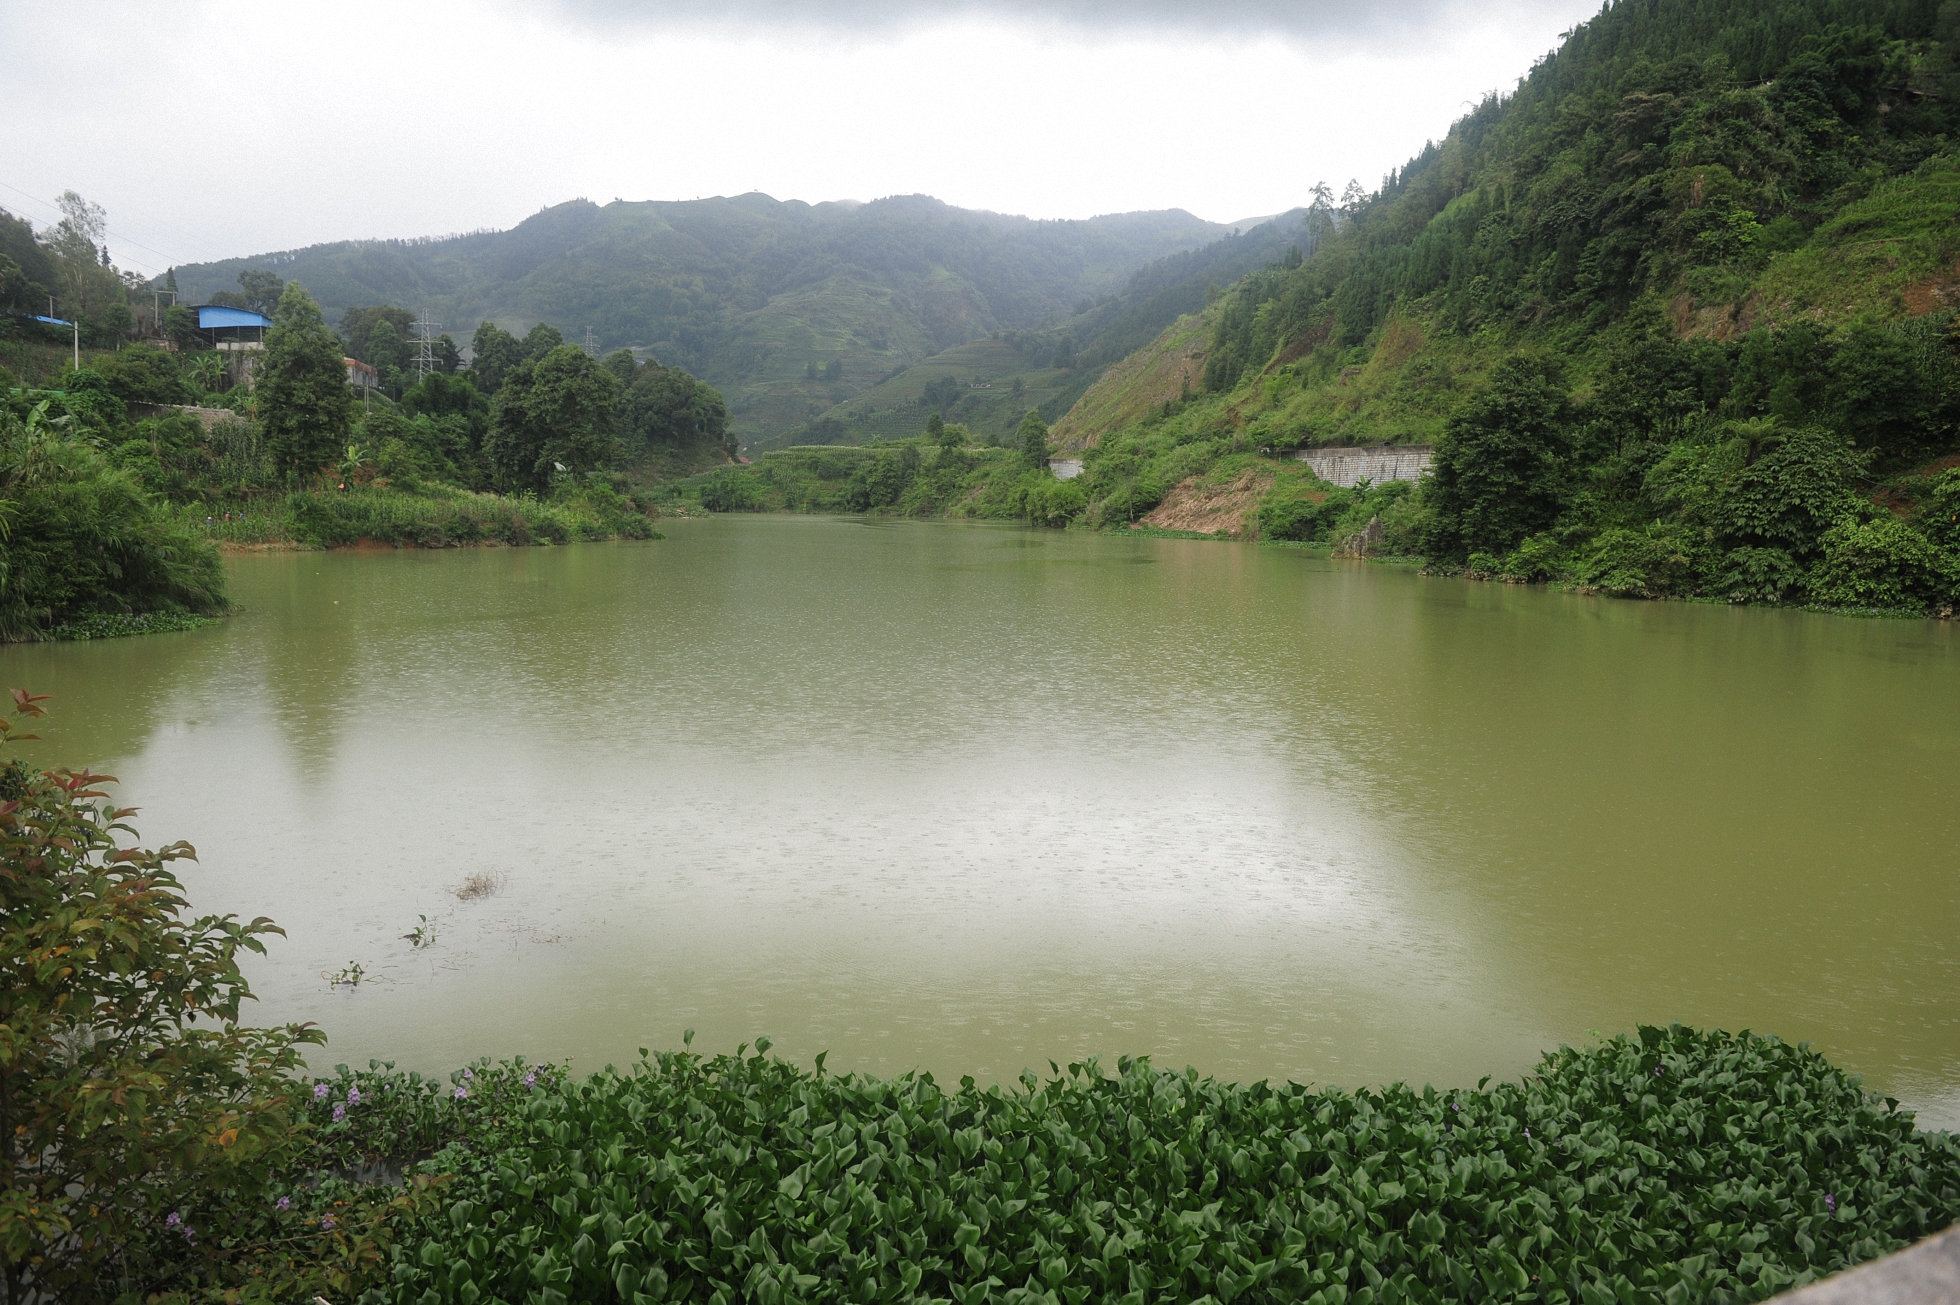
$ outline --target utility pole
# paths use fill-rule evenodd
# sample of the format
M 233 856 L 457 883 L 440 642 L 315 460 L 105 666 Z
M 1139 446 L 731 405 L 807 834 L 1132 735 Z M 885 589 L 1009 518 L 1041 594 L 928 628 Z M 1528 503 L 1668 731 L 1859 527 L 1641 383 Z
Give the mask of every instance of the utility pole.
M 585 335 L 585 339 L 581 349 L 590 357 L 596 358 L 598 353 L 598 346 L 592 327 L 588 326 Z
M 429 321 L 425 306 L 419 320 L 411 324 L 416 333 L 416 364 L 418 371 L 418 382 L 437 366 L 433 347 L 436 341 L 435 331 L 441 324 Z

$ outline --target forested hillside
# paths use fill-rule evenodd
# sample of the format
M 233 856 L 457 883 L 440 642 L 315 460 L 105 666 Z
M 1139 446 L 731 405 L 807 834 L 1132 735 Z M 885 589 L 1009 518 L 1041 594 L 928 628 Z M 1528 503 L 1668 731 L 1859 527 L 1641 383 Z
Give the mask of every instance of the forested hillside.
M 189 303 L 233 290 L 241 272 L 264 270 L 304 283 L 334 321 L 350 309 L 378 304 L 423 309 L 461 340 L 484 318 L 521 335 L 542 320 L 576 343 L 591 337 L 603 352 L 629 346 L 711 382 L 728 395 L 732 427 L 748 438 L 790 431 L 925 356 L 1000 330 L 1027 330 L 1092 308 L 1152 260 L 1215 240 L 1229 230 L 1177 210 L 1048 222 L 957 209 L 923 196 L 812 205 L 752 194 L 682 202 L 570 202 L 544 210 L 510 230 L 427 240 L 347 242 L 174 269 Z
M 1303 210 L 1293 210 L 1193 249 L 1159 258 L 1134 273 L 1120 291 L 1080 303 L 1071 315 L 1030 330 L 1000 330 L 979 341 L 949 348 L 885 378 L 875 387 L 828 410 L 810 424 L 753 445 L 759 449 L 798 444 L 858 443 L 916 435 L 929 414 L 962 424 L 986 442 L 1009 443 L 1030 407 L 1050 422 L 1069 410 L 1107 368 L 1149 341 L 1180 316 L 1201 310 L 1218 289 L 1312 241 Z
M 1219 457 L 1315 443 L 1436 442 L 1433 482 L 1384 512 L 1388 548 L 1510 579 L 1562 579 L 1608 591 L 1903 607 L 1950 606 L 1959 572 L 1948 509 L 1960 506 L 1960 473 L 1941 473 L 1957 442 L 1951 297 L 1960 283 L 1960 157 L 1955 157 L 1960 6 L 1925 0 L 1620 0 L 1576 30 L 1509 95 L 1485 102 L 1370 195 L 1317 205 L 1308 220 L 1327 233 L 1308 258 L 1263 269 L 1106 376 L 1055 430 L 1065 447 L 1090 447 L 1087 519 L 1131 516 Z M 1268 534 L 1309 538 L 1344 528 L 1282 477 L 1258 517 Z

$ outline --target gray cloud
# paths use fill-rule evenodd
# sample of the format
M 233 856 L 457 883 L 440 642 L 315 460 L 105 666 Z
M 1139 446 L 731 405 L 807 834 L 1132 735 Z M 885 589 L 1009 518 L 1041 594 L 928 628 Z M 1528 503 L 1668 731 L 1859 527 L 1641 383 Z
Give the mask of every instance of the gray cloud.
M 993 19 L 1006 23 L 1051 23 L 1088 32 L 1251 38 L 1264 36 L 1345 41 L 1417 35 L 1441 38 L 1454 26 L 1570 15 L 1573 0 L 1501 0 L 1497 4 L 1458 0 L 1133 0 L 949 0 L 928 4 L 896 0 L 552 0 L 552 7 L 575 21 L 601 28 L 675 26 L 775 30 L 817 30 L 844 36 L 873 36 L 963 19 Z

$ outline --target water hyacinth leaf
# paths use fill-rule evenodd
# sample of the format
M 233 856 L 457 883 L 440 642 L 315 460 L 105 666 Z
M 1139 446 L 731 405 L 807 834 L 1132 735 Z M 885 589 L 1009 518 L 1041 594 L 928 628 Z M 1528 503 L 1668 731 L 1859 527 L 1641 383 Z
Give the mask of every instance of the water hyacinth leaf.
M 548 1287 L 575 1299 L 1038 1300 L 1380 1301 L 1504 1296 L 1663 1300 L 1678 1286 L 1692 1299 L 1759 1297 L 1773 1283 L 1820 1275 L 1923 1235 L 1960 1211 L 1960 1156 L 1950 1135 L 1926 1133 L 1813 1054 L 1769 1039 L 1670 1028 L 1549 1055 L 1529 1080 L 1463 1093 L 1230 1085 L 1128 1059 L 1113 1079 L 1082 1066 L 1068 1079 L 946 1092 L 924 1075 L 885 1080 L 821 1075 L 767 1058 L 657 1053 L 631 1073 L 525 1087 L 517 1068 L 477 1067 L 468 1128 L 427 1164 L 451 1176 L 443 1218 L 420 1223 L 391 1270 L 390 1304 L 450 1291 L 449 1269 L 463 1260 L 488 1297 L 540 1299 Z M 328 1084 L 336 1100 L 358 1081 L 364 1103 L 391 1088 L 368 1073 Z M 422 1244 L 442 1247 L 442 1273 L 421 1261 Z M 355 1124 L 376 1140 L 386 1136 L 379 1115 Z

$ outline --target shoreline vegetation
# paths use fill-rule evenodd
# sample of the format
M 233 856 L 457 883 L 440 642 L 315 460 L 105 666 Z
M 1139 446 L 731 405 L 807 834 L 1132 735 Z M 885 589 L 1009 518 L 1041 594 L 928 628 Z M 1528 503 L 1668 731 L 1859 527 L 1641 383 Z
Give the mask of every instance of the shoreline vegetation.
M 366 1305 L 707 1301 L 1178 1305 L 1386 1305 L 1491 1298 L 1576 1304 L 1754 1301 L 1909 1245 L 1960 1217 L 1960 1136 L 1915 1128 L 1914 1117 L 1806 1047 L 1755 1034 L 1656 1026 L 1551 1052 L 1517 1081 L 1450 1089 L 1230 1083 L 1128 1057 L 1025 1070 L 1010 1084 L 836 1074 L 770 1057 L 767 1037 L 723 1055 L 643 1050 L 628 1067 L 575 1077 L 565 1065 L 478 1060 L 441 1079 L 381 1063 L 310 1074 L 302 1052 L 328 1044 L 320 1028 L 241 1024 L 250 993 L 237 962 L 282 935 L 272 920 L 192 914 L 172 864 L 195 855 L 186 843 L 146 849 L 100 775 L 29 767 L 0 762 L 0 1026 L 0 1142 L 7 1150 L 0 1219 L 7 1301 L 57 1298 L 83 1305 L 227 1305 L 324 1297 Z M 0 744 L 10 750 L 45 701 L 18 690 Z M 356 964 L 330 980 L 359 984 Z
M 1045 427 L 1031 411 L 1015 447 L 968 445 L 964 428 L 942 423 L 914 438 L 856 446 L 795 446 L 659 486 L 651 501 L 669 512 L 803 512 L 941 519 L 985 519 L 1137 537 L 1227 541 L 1330 550 L 1361 561 L 1418 566 L 1427 574 L 1511 584 L 1539 584 L 1580 594 L 1802 609 L 1824 613 L 1952 619 L 1960 605 L 1960 534 L 1952 533 L 1960 502 L 1960 470 L 1951 457 L 1880 480 L 1857 479 L 1853 461 L 1828 439 L 1798 437 L 1796 454 L 1756 469 L 1741 459 L 1694 490 L 1705 520 L 1770 521 L 1792 538 L 1814 530 L 1807 569 L 1778 549 L 1731 550 L 1730 560 L 1779 568 L 1777 584 L 1747 584 L 1714 553 L 1722 526 L 1702 525 L 1701 539 L 1652 544 L 1674 561 L 1676 581 L 1659 586 L 1607 558 L 1583 569 L 1531 568 L 1484 553 L 1457 561 L 1426 547 L 1422 530 L 1433 527 L 1439 490 L 1434 479 L 1338 487 L 1319 479 L 1305 463 L 1248 445 L 1243 437 L 1137 440 L 1081 451 L 1085 472 L 1064 482 L 1045 469 L 1053 450 Z M 1373 525 L 1378 541 L 1355 546 Z
M 186 628 L 228 611 L 220 549 L 533 545 L 660 538 L 646 482 L 733 457 L 721 396 L 685 373 L 621 351 L 597 360 L 542 323 L 521 340 L 485 321 L 475 333 L 471 368 L 446 336 L 421 368 L 410 369 L 395 322 L 408 314 L 385 306 L 350 311 L 338 335 L 302 286 L 256 270 L 241 275 L 236 307 L 265 315 L 271 327 L 248 349 L 205 338 L 187 311 L 166 323 L 165 340 L 130 342 L 127 304 L 107 348 L 70 367 L 46 341 L 22 340 L 17 355 L 56 373 L 47 387 L 19 386 L 0 368 L 0 641 L 95 639 Z M 71 221 L 99 221 L 101 213 L 70 194 Z M 47 330 L 0 317 L 0 335 Z M 393 360 L 378 368 L 342 353 L 348 348 Z M 6 217 L 0 239 L 19 235 Z M 30 238 L 22 252 L 48 254 Z

